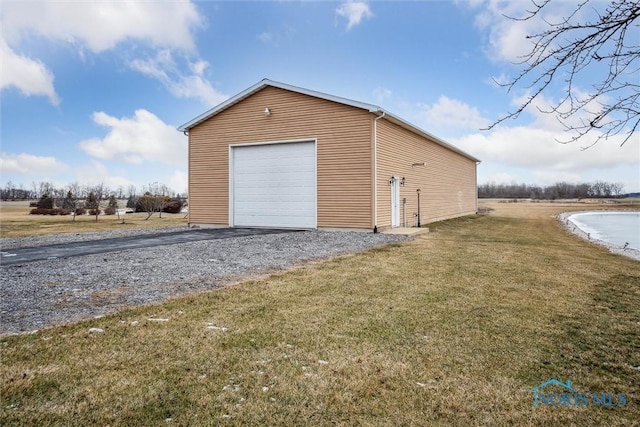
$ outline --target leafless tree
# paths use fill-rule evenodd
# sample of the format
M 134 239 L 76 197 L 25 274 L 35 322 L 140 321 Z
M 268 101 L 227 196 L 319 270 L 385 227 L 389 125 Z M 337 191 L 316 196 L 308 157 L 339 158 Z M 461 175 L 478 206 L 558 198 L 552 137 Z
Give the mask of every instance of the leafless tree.
M 127 189 L 127 197 L 130 198 L 135 197 L 136 195 L 136 189 L 135 185 L 129 185 Z
M 632 0 L 612 0 L 608 2 L 581 0 L 569 16 L 556 21 L 547 20 L 542 16 L 554 0 L 532 0 L 533 9 L 522 18 L 508 18 L 519 21 L 542 19 L 547 26 L 546 30 L 527 36 L 534 43 L 531 51 L 523 57 L 521 64 L 523 68 L 519 75 L 503 86 L 509 90 L 523 86 L 529 90 L 530 94 L 520 107 L 492 124 L 489 129 L 508 119 L 516 117 L 549 89 L 553 82 L 563 79 L 567 86 L 565 96 L 543 112 L 554 114 L 571 135 L 564 143 L 575 142 L 593 131 L 597 136 L 594 141 L 587 144 L 583 149 L 615 135 L 624 135 L 621 146 L 631 139 L 640 126 L 640 40 L 638 29 L 640 22 L 640 2 Z M 596 81 L 590 81 L 592 91 L 585 93 L 578 87 L 587 73 L 601 74 Z
M 78 205 L 78 201 L 82 199 L 86 199 L 88 195 L 87 187 L 80 185 L 76 180 L 75 182 L 69 183 L 66 188 L 65 203 L 65 208 L 70 208 L 74 210 L 73 220 L 74 222 L 76 218 Z
M 41 197 L 45 195 L 49 195 L 47 196 L 52 197 L 55 195 L 53 193 L 55 189 L 55 187 L 51 182 L 43 181 L 42 181 L 37 184 L 37 197 Z M 35 183 L 34 181 L 34 185 L 35 187 Z
M 76 195 L 71 191 L 72 185 L 68 186 L 67 192 L 64 198 L 61 202 L 62 208 L 66 210 L 72 210 L 72 220 L 74 223 L 76 218 L 77 212 L 77 202 L 78 200 Z
M 156 193 L 156 208 L 159 213 L 159 217 L 162 218 L 162 213 L 166 206 L 169 199 L 169 195 L 171 191 L 165 184 L 161 184 L 156 187 L 157 192 Z
M 621 197 L 624 186 L 622 183 L 611 183 L 600 181 L 596 181 L 592 183 L 575 183 L 559 182 L 551 185 L 543 186 L 513 183 L 509 184 L 498 184 L 491 182 L 478 185 L 478 197 L 483 198 L 527 198 L 544 200 L 585 198 L 594 197 Z
M 169 199 L 168 194 L 171 190 L 164 184 L 156 182 L 147 186 L 147 192 L 150 192 L 154 197 L 153 201 L 154 205 L 153 207 L 155 211 L 159 213 L 159 217 L 162 218 L 162 212 L 165 207 L 168 200 Z
M 612 192 L 615 197 L 621 197 L 623 189 L 624 189 L 624 184 L 619 182 L 617 182 L 611 184 L 611 188 Z
M 161 219 L 162 215 L 162 212 L 170 198 L 169 197 L 170 190 L 166 185 L 155 182 L 144 187 L 145 193 L 138 199 L 137 204 L 139 208 L 147 213 L 146 221 L 152 216 L 154 212 L 158 212 Z
M 32 197 L 30 191 L 24 189 L 23 183 L 16 187 L 16 186 L 12 181 L 8 181 L 4 189 L 0 190 L 1 194 L 0 197 L 4 200 L 24 200 L 28 199 Z
M 6 201 L 7 200 L 12 197 L 12 193 L 14 190 L 14 185 L 12 181 L 8 181 L 5 188 L 2 193 L 2 200 Z
M 98 222 L 98 219 L 101 212 L 101 205 L 104 201 L 105 197 L 109 192 L 109 189 L 102 183 L 88 187 L 87 208 L 94 211 L 96 222 Z
M 136 206 L 137 210 L 141 210 L 147 213 L 146 221 L 152 216 L 155 211 L 156 201 L 156 197 L 149 192 L 147 192 L 137 199 Z
M 147 213 L 147 217 L 144 219 L 148 220 L 153 214 L 153 213 L 158 212 L 161 219 L 162 211 L 166 205 L 167 198 L 168 197 L 156 194 L 151 194 L 148 190 L 144 195 L 139 198 L 137 203 L 140 208 Z
M 122 199 L 124 196 L 124 186 L 120 185 L 119 185 L 115 191 L 113 195 L 118 199 Z

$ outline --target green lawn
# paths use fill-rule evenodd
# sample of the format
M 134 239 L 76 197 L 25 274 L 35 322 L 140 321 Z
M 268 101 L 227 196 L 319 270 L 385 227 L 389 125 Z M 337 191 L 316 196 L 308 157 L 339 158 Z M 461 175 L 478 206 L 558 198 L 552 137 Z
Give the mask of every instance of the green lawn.
M 406 243 L 309 265 L 209 293 L 172 300 L 164 304 L 128 310 L 109 317 L 1 340 L 2 403 L 0 425 L 133 425 L 549 425 L 638 425 L 640 418 L 640 262 L 611 254 L 565 232 L 549 214 L 555 207 L 517 213 L 520 207 L 505 206 L 506 211 L 430 225 L 432 232 Z M 621 407 L 533 407 L 533 387 L 549 379 L 571 380 L 575 391 L 625 393 L 628 403 Z M 102 328 L 104 332 L 89 332 L 89 328 Z

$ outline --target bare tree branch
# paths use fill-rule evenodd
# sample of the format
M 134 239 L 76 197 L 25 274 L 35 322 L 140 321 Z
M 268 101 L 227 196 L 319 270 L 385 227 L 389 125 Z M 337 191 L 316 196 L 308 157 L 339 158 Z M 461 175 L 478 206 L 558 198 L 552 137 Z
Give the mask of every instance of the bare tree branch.
M 546 92 L 554 82 L 562 81 L 566 82 L 566 95 L 547 109 L 538 111 L 555 115 L 571 135 L 564 143 L 576 142 L 597 129 L 597 138 L 587 148 L 598 142 L 620 134 L 624 136 L 621 146 L 631 139 L 640 126 L 640 2 L 631 0 L 611 0 L 609 4 L 587 0 L 580 2 L 569 16 L 554 23 L 541 16 L 552 0 L 546 0 L 541 3 L 532 2 L 533 8 L 522 18 L 506 17 L 515 21 L 526 21 L 540 17 L 549 29 L 527 36 L 533 43 L 531 51 L 522 58 L 523 70 L 508 83 L 495 82 L 509 91 L 521 87 L 530 90 L 530 95 L 516 110 L 502 117 L 486 129 L 491 129 L 508 119 L 516 118 Z M 592 91 L 585 94 L 578 88 L 588 70 L 596 73 L 604 68 L 604 75 L 595 82 L 590 82 Z M 595 15 L 595 19 L 581 21 L 583 15 Z

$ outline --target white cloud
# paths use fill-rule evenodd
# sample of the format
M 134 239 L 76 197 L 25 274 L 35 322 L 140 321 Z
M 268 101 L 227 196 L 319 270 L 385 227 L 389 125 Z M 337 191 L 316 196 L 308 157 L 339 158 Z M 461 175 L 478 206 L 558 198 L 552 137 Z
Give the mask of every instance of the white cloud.
M 284 24 L 281 28 L 268 31 L 264 31 L 256 35 L 256 39 L 262 43 L 276 47 L 279 47 L 281 42 L 288 42 L 292 40 L 297 32 L 296 28 L 290 25 Z
M 501 173 L 496 173 L 492 174 L 487 177 L 481 182 L 494 183 L 506 183 L 519 182 L 521 181 L 516 175 L 504 172 L 499 172 Z
M 15 86 L 26 96 L 37 95 L 47 96 L 52 104 L 56 105 L 60 102 L 53 85 L 54 76 L 41 61 L 17 53 L 20 40 L 37 35 L 47 39 L 77 45 L 81 56 L 86 48 L 93 52 L 98 53 L 115 48 L 118 44 L 128 40 L 136 40 L 155 47 L 195 51 L 195 42 L 191 32 L 205 24 L 203 18 L 198 12 L 194 4 L 189 1 L 172 2 L 120 1 L 100 0 L 76 2 L 57 1 L 41 2 L 3 2 L 0 23 L 2 34 L 0 45 L 3 66 L 0 89 Z M 211 97 L 211 89 L 197 73 L 178 84 L 175 90 L 186 94 L 195 89 L 203 92 L 205 97 Z
M 50 156 L 38 156 L 25 153 L 16 154 L 2 153 L 0 156 L 0 169 L 3 174 L 18 174 L 22 175 L 37 174 L 47 174 L 61 172 L 67 170 L 67 165 Z
M 562 182 L 577 183 L 581 183 L 586 182 L 580 174 L 568 172 L 558 171 L 535 171 L 533 174 L 536 183 L 543 185 L 551 185 L 555 183 Z
M 524 21 L 507 19 L 507 16 L 518 17 L 522 15 L 523 7 L 524 4 L 516 2 L 511 3 L 507 3 L 495 1 L 488 1 L 481 6 L 475 5 L 474 8 L 480 7 L 474 23 L 479 29 L 487 31 L 486 49 L 486 53 L 489 59 L 510 62 L 516 62 L 531 49 L 531 42 L 526 39 L 527 34 L 538 27 L 535 20 L 530 20 Z
M 10 87 L 15 87 L 19 89 L 21 93 L 27 96 L 39 95 L 48 97 L 51 104 L 58 105 L 60 102 L 53 85 L 54 78 L 52 74 L 42 62 L 17 54 L 9 47 L 4 39 L 0 35 L 0 61 L 2 64 L 2 73 L 0 73 L 0 90 Z
M 139 164 L 145 161 L 154 161 L 167 164 L 186 165 L 187 145 L 186 137 L 180 133 L 172 126 L 165 123 L 147 110 L 141 109 L 136 111 L 133 117 L 119 119 L 102 112 L 93 113 L 93 121 L 99 125 L 109 128 L 108 134 L 103 138 L 94 138 L 83 141 L 79 144 L 80 148 L 91 156 L 100 159 L 113 159 L 133 164 Z
M 266 44 L 275 44 L 275 42 L 273 34 L 269 32 L 263 32 L 259 34 L 258 33 L 257 38 L 258 40 Z
M 181 98 L 195 98 L 200 99 L 206 106 L 214 106 L 226 100 L 228 96 L 217 91 L 205 77 L 204 74 L 209 65 L 206 61 L 200 60 L 187 64 L 192 74 L 186 74 L 181 71 L 169 50 L 161 50 L 154 58 L 146 59 L 137 59 L 130 62 L 129 66 L 133 69 L 141 73 L 159 80 L 168 91 L 175 96 Z
M 13 43 L 27 34 L 35 33 L 47 38 L 84 46 L 96 53 L 114 48 L 117 44 L 129 39 L 138 39 L 155 46 L 191 50 L 195 48 L 192 32 L 194 28 L 202 27 L 204 23 L 194 4 L 188 1 L 151 2 L 145 1 L 93 1 L 71 2 L 60 1 L 38 2 L 3 2 L 2 25 L 5 36 Z
M 601 180 L 614 182 L 621 181 L 630 192 L 640 187 L 640 144 L 628 143 L 620 147 L 626 135 L 622 134 L 598 141 L 599 131 L 594 130 L 577 141 L 563 144 L 559 141 L 569 141 L 571 136 L 553 114 L 545 113 L 557 101 L 541 96 L 525 109 L 524 117 L 530 118 L 528 123 L 516 126 L 508 126 L 504 123 L 488 131 L 473 131 L 463 136 L 449 138 L 449 142 L 482 160 L 478 176 L 485 182 L 527 182 L 535 184 L 546 185 L 561 181 L 576 182 L 586 182 Z M 442 96 L 439 101 L 422 112 L 422 120 L 432 125 L 428 130 L 443 128 L 458 129 L 485 128 L 488 122 L 478 113 L 477 108 Z M 575 125 L 580 123 L 581 117 L 572 117 L 570 122 Z M 525 98 L 513 99 L 514 104 L 519 105 Z M 561 104 L 560 111 L 568 106 Z
M 484 81 L 489 85 L 495 87 L 503 87 L 507 85 L 511 82 L 512 78 L 512 77 L 503 72 L 498 75 L 487 79 Z
M 393 97 L 393 92 L 389 89 L 382 87 L 378 87 L 373 90 L 373 97 L 377 103 L 382 104 L 384 103 Z
M 581 146 L 577 143 L 563 144 L 557 142 L 563 134 L 555 131 L 526 126 L 517 127 L 500 127 L 493 130 L 481 133 L 475 133 L 450 141 L 455 145 L 479 158 L 485 162 L 496 162 L 515 167 L 523 167 L 538 171 L 570 172 L 574 173 L 599 168 L 603 169 L 616 167 L 624 165 L 640 165 L 640 146 L 629 144 L 619 147 L 622 135 L 598 143 L 586 150 L 581 150 Z M 596 135 L 587 136 L 595 140 Z M 583 144 L 589 144 L 590 140 L 586 140 Z
M 624 136 L 619 136 L 607 141 L 601 141 L 586 150 L 581 150 L 581 145 L 589 142 L 562 144 L 556 141 L 563 136 L 563 132 L 526 126 L 518 127 L 500 127 L 493 130 L 469 134 L 460 138 L 449 140 L 452 144 L 482 160 L 478 170 L 479 183 L 491 182 L 502 183 L 523 183 L 547 185 L 562 181 L 571 182 L 592 182 L 598 180 L 623 183 L 626 191 L 640 191 L 640 146 L 627 143 L 622 147 L 618 147 Z M 597 134 L 588 137 L 595 139 Z
M 538 33 L 548 27 L 546 22 L 560 22 L 562 16 L 568 16 L 575 8 L 575 2 L 549 2 L 540 13 L 534 17 L 526 20 L 508 18 L 522 18 L 527 16 L 527 11 L 531 9 L 531 4 L 527 2 L 508 2 L 497 0 L 477 1 L 457 2 L 460 6 L 467 6 L 472 10 L 476 12 L 475 25 L 487 33 L 486 48 L 486 53 L 489 59 L 510 62 L 520 62 L 523 56 L 530 52 L 532 47 L 532 41 L 527 39 L 527 35 Z
M 430 105 L 420 104 L 421 109 L 419 121 L 424 124 L 424 128 L 441 132 L 448 133 L 447 129 L 461 130 L 478 130 L 489 125 L 489 120 L 483 117 L 477 108 L 458 100 L 449 98 L 441 95 L 435 104 Z
M 136 183 L 127 178 L 115 174 L 109 167 L 98 161 L 92 160 L 75 168 L 74 169 L 76 181 L 89 186 L 103 184 L 112 192 L 121 186 L 126 188 L 130 185 L 136 185 Z
M 179 169 L 181 170 L 176 170 L 169 176 L 167 185 L 173 190 L 178 193 L 186 193 L 188 189 L 188 175 L 185 169 Z
M 459 5 L 465 5 L 472 9 L 474 9 L 482 5 L 485 1 L 486 0 L 453 0 L 454 4 Z
M 355 26 L 360 24 L 363 18 L 372 18 L 373 14 L 369 6 L 366 2 L 360 1 L 348 1 L 341 4 L 336 10 L 336 14 L 347 19 L 348 21 L 347 26 L 347 30 L 349 30 Z

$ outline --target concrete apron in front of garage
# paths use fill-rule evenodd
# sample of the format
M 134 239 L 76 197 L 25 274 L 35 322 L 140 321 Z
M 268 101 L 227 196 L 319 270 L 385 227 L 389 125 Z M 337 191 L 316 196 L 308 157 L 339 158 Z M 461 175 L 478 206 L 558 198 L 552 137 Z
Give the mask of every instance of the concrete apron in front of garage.
M 2 266 L 6 266 L 59 258 L 96 254 L 151 247 L 198 241 L 230 238 L 257 235 L 297 232 L 299 230 L 268 229 L 218 228 L 216 229 L 187 229 L 183 231 L 112 238 L 49 245 L 43 246 L 6 249 L 0 251 Z

